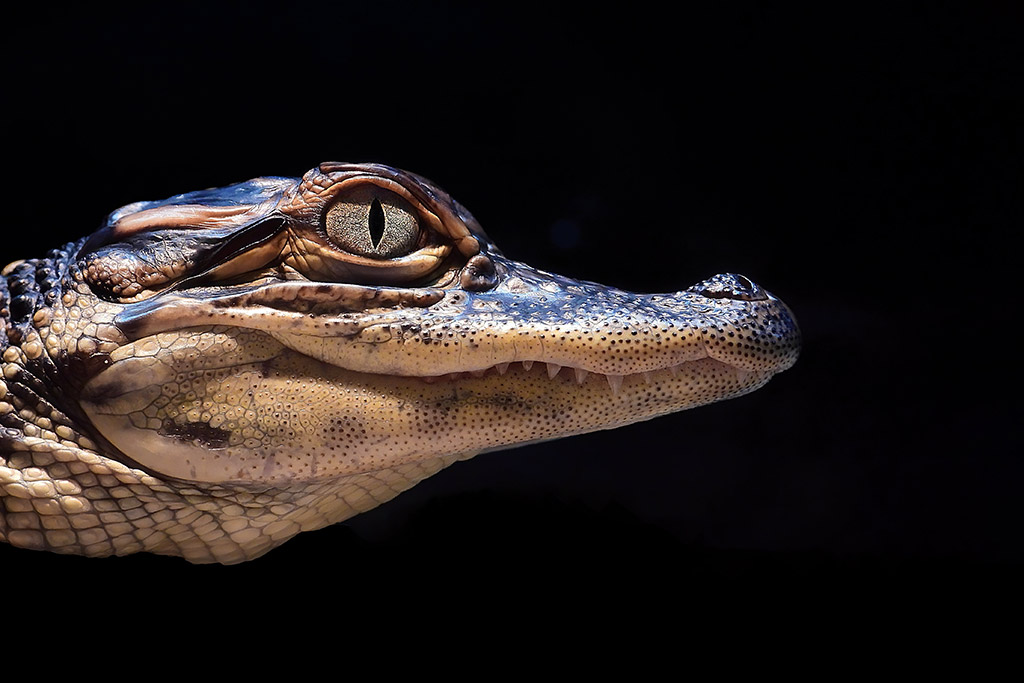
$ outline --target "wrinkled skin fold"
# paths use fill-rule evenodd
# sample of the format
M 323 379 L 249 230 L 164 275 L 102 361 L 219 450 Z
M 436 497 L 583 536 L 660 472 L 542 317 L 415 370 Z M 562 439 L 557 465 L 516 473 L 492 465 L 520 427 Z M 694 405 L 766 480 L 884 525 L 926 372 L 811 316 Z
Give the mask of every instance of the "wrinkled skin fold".
M 304 530 L 319 528 L 379 505 L 451 463 L 490 450 L 623 425 L 751 392 L 796 361 L 800 343 L 796 321 L 783 303 L 741 275 L 720 274 L 680 292 L 643 296 L 542 272 L 504 257 L 465 208 L 422 177 L 380 165 L 324 163 L 299 179 L 269 178 L 122 207 L 92 236 L 52 251 L 44 258 L 11 263 L 0 279 L 5 324 L 0 404 L 0 539 L 21 547 L 97 556 L 145 551 L 182 556 L 190 561 L 232 563 L 254 558 Z

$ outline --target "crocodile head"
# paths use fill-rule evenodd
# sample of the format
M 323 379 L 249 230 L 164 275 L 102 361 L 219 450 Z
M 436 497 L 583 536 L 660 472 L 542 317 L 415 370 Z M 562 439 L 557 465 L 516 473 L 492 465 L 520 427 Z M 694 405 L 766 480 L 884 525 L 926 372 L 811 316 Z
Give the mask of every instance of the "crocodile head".
M 1 287 L 7 318 L 0 411 L 6 436 L 0 443 L 0 538 L 17 545 L 93 556 L 147 551 L 228 563 L 253 558 L 304 530 L 318 528 L 374 507 L 453 462 L 489 450 L 614 427 L 748 393 L 794 363 L 800 346 L 798 328 L 786 305 L 741 275 L 718 275 L 675 294 L 639 295 L 549 274 L 504 257 L 467 210 L 427 180 L 386 166 L 325 163 L 298 179 L 268 178 L 121 207 L 93 236 L 36 260 L 8 265 Z

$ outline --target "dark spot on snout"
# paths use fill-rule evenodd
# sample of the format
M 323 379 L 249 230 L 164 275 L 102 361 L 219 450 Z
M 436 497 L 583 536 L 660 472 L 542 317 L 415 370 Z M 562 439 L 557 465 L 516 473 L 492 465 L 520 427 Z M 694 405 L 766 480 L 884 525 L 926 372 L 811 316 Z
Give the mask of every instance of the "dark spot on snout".
M 165 436 L 181 441 L 196 444 L 205 448 L 217 449 L 226 447 L 229 442 L 230 432 L 219 428 L 212 427 L 207 423 L 199 422 L 177 423 L 169 419 L 165 419 L 158 433 Z

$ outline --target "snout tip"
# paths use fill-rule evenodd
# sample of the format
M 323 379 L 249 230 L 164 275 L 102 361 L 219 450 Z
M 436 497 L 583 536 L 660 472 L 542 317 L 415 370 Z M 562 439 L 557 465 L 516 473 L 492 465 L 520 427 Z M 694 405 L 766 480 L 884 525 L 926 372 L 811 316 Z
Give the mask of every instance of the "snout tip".
M 740 274 L 727 273 L 716 275 L 686 290 L 713 299 L 729 299 L 745 301 L 763 301 L 768 299 L 768 294 L 750 279 Z

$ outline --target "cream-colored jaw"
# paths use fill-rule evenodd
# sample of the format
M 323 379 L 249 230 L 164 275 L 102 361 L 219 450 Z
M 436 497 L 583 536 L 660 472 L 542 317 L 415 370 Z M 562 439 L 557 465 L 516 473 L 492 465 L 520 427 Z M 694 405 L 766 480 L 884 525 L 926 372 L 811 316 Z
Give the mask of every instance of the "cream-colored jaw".
M 82 401 L 94 424 L 108 440 L 148 470 L 179 479 L 201 482 L 249 482 L 280 486 L 378 471 L 406 464 L 619 426 L 750 391 L 766 381 L 771 374 L 742 370 L 707 357 L 678 363 L 665 369 L 625 375 L 608 375 L 536 361 L 509 363 L 456 376 L 419 378 L 354 372 L 304 356 L 255 331 L 209 329 L 183 335 L 165 334 L 123 348 L 114 363 L 87 386 Z

